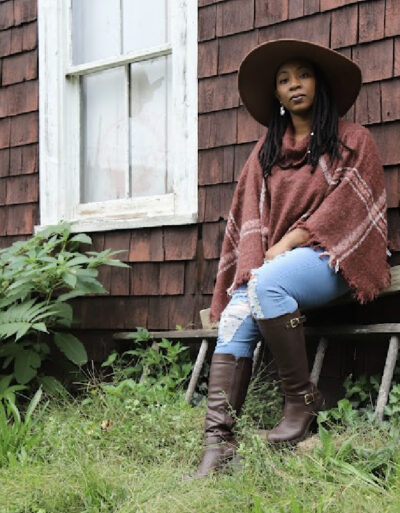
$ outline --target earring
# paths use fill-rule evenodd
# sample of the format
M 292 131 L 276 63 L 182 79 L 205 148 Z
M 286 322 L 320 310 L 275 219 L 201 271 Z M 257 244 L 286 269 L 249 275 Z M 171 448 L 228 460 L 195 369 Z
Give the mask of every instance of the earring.
M 283 105 L 281 103 L 280 108 L 280 115 L 283 116 L 285 115 L 285 109 Z

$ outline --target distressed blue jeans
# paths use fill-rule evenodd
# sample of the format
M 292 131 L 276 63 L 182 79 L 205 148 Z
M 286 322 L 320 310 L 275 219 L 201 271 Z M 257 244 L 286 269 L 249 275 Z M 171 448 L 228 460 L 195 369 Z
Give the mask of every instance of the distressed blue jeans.
M 328 265 L 329 256 L 319 257 L 323 250 L 316 250 L 309 247 L 301 247 L 287 251 L 277 256 L 272 260 L 267 260 L 260 268 L 252 270 L 252 277 L 247 283 L 240 286 L 235 290 L 229 303 L 221 315 L 215 352 L 232 354 L 238 357 L 252 357 L 256 343 L 262 338 L 256 320 L 276 317 L 293 312 L 297 309 L 310 309 L 324 304 L 348 292 L 349 288 L 346 282 L 340 273 L 336 273 Z

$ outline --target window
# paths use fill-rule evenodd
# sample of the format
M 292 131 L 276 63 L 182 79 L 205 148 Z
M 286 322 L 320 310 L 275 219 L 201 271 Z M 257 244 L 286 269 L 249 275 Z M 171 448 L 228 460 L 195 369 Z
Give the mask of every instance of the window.
M 51 224 L 63 220 L 76 220 L 76 230 L 90 231 L 196 222 L 197 213 L 197 3 L 189 0 L 39 0 L 40 132 L 40 191 L 41 225 Z

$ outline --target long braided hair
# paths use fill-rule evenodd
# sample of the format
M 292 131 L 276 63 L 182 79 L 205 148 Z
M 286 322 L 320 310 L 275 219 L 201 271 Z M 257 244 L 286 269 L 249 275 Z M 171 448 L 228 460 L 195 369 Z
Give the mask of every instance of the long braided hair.
M 338 137 L 338 122 L 339 118 L 337 108 L 326 82 L 320 71 L 316 66 L 312 65 L 315 73 L 316 83 L 316 90 L 313 104 L 311 132 L 314 134 L 310 139 L 309 153 L 307 155 L 308 164 L 311 164 L 311 173 L 314 173 L 321 155 L 328 153 L 331 165 L 332 165 L 335 159 L 341 160 L 342 156 L 338 148 L 341 145 L 351 151 Z M 267 135 L 258 156 L 263 172 L 264 177 L 271 174 L 271 170 L 274 164 L 278 165 L 281 158 L 282 139 L 290 120 L 290 114 L 286 111 L 283 117 L 280 114 L 280 105 L 277 99 L 274 98 L 272 114 Z

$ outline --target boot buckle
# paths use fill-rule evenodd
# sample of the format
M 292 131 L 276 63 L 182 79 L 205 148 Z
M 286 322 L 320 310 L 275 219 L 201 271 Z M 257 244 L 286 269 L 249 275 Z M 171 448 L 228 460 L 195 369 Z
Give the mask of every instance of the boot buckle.
M 308 405 L 314 402 L 314 393 L 312 392 L 304 395 L 304 401 L 305 405 Z
M 285 326 L 288 328 L 295 328 L 301 324 L 301 323 L 305 322 L 306 318 L 303 314 L 302 316 L 298 317 L 295 317 L 289 320 L 288 324 Z

